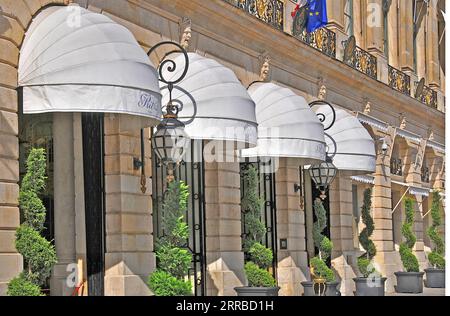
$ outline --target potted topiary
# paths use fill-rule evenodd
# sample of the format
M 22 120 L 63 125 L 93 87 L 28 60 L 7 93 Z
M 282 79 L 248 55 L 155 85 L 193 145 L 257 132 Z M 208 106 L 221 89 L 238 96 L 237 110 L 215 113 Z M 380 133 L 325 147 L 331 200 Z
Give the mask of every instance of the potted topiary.
M 404 202 L 406 217 L 402 229 L 402 233 L 406 241 L 400 245 L 400 252 L 401 260 L 406 271 L 402 272 L 396 272 L 397 283 L 396 290 L 399 293 L 423 293 L 423 279 L 424 273 L 420 271 L 417 257 L 413 253 L 413 248 L 416 242 L 416 238 L 413 232 L 414 216 L 415 214 L 413 206 L 414 201 L 410 198 L 406 198 Z
M 261 211 L 264 201 L 260 198 L 258 192 L 259 178 L 258 171 L 251 165 L 244 175 L 246 191 L 242 200 L 242 208 L 245 213 L 244 219 L 246 230 L 243 242 L 243 247 L 248 259 L 245 265 L 245 272 L 248 282 L 248 287 L 236 287 L 235 290 L 239 296 L 278 296 L 280 288 L 276 286 L 276 280 L 268 270 L 273 262 L 273 254 L 271 250 L 261 244 L 262 241 L 267 231 L 261 220 Z
M 361 232 L 359 238 L 360 243 L 366 252 L 365 254 L 358 258 L 358 268 L 363 277 L 353 278 L 356 286 L 356 296 L 385 296 L 385 285 L 387 278 L 382 278 L 379 272 L 374 267 L 373 259 L 376 254 L 376 247 L 372 240 L 370 239 L 374 230 L 374 222 L 371 215 L 372 199 L 372 189 L 368 188 L 364 193 L 364 199 L 362 209 L 362 220 L 365 226 L 365 227 Z
M 164 232 L 164 236 L 157 239 L 156 246 L 157 270 L 149 276 L 148 283 L 150 290 L 157 296 L 192 296 L 192 285 L 190 281 L 186 279 L 192 260 L 192 255 L 186 247 L 186 241 L 189 236 L 189 230 L 184 218 L 187 207 L 189 193 L 187 185 L 180 181 L 173 181 L 168 184 L 168 188 L 166 192 L 162 209 L 162 224 Z
M 301 283 L 304 288 L 304 296 L 314 296 L 318 295 L 331 296 L 340 296 L 338 289 L 339 284 L 336 280 L 335 274 L 331 268 L 329 268 L 326 262 L 331 256 L 333 245 L 329 238 L 328 238 L 322 234 L 327 225 L 327 218 L 326 211 L 321 200 L 317 198 L 314 203 L 314 211 L 317 219 L 313 227 L 313 238 L 315 247 L 319 249 L 319 255 L 310 260 L 310 267 L 313 280 Z M 316 280 L 321 280 L 325 282 L 326 285 L 324 293 L 316 293 L 315 284 Z
M 445 245 L 442 237 L 438 234 L 438 229 L 442 222 L 441 217 L 440 211 L 441 205 L 441 197 L 439 191 L 434 191 L 432 195 L 432 206 L 431 210 L 432 222 L 432 226 L 428 229 L 427 233 L 430 239 L 434 243 L 434 248 L 432 252 L 428 255 L 428 259 L 430 264 L 433 268 L 425 269 L 426 277 L 426 286 L 430 288 L 445 288 Z
M 45 188 L 45 183 L 46 157 L 43 149 L 36 149 L 32 148 L 26 162 L 27 171 L 22 181 L 19 194 L 19 205 L 23 222 L 16 232 L 16 249 L 24 257 L 24 271 L 17 277 L 10 281 L 7 291 L 7 295 L 12 296 L 43 296 L 42 287 L 50 276 L 52 271 L 53 266 L 57 263 L 56 251 L 52 243 L 45 239 L 41 234 L 45 227 L 46 210 L 42 201 L 39 196 Z

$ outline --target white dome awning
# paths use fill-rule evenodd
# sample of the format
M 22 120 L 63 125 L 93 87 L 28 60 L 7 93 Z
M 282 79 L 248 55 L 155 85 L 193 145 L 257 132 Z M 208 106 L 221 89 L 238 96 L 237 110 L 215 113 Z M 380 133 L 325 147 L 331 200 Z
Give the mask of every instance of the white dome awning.
M 376 160 L 375 143 L 369 133 L 359 121 L 358 119 L 342 109 L 334 106 L 336 113 L 336 120 L 334 124 L 329 130 L 325 131 L 325 141 L 327 142 L 328 152 L 333 159 L 333 164 L 341 171 L 347 171 L 354 175 L 369 174 L 375 172 L 376 164 Z M 328 127 L 333 116 L 330 107 L 326 105 L 317 105 L 312 108 L 317 114 L 321 113 L 325 115 L 324 126 Z
M 26 35 L 21 51 L 19 65 L 19 86 L 23 88 L 23 108 L 25 114 L 52 112 L 95 112 L 116 113 L 144 117 L 148 126 L 156 125 L 161 119 L 161 97 L 157 73 L 146 54 L 129 30 L 103 15 L 91 12 L 75 5 L 65 7 L 50 7 L 39 14 L 33 21 Z
M 187 122 L 186 133 L 194 140 L 211 140 L 236 142 L 240 148 L 255 147 L 257 139 L 257 128 L 254 103 L 232 70 L 211 59 L 203 57 L 194 53 L 189 53 L 189 69 L 185 78 L 175 86 L 172 98 L 183 102 L 183 108 L 179 115 L 180 121 Z M 167 80 L 178 79 L 185 67 L 185 60 L 184 55 L 179 55 L 174 60 L 177 69 L 172 73 L 164 69 L 163 74 Z M 168 89 L 164 89 L 164 83 L 161 87 L 163 96 L 163 105 L 169 101 Z M 192 122 L 188 121 L 194 118 Z
M 258 126 L 258 147 L 242 151 L 242 157 L 299 158 L 303 165 L 311 164 L 325 160 L 325 151 L 326 147 L 323 126 L 304 98 L 296 94 L 291 90 L 272 83 L 255 83 L 248 90 L 250 95 L 256 104 L 256 114 Z

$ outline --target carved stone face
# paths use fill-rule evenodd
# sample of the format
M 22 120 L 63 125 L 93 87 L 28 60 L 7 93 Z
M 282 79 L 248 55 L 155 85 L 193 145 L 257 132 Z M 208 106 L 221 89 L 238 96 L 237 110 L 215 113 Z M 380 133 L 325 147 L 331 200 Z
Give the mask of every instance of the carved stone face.
M 269 60 L 265 60 L 261 68 L 260 79 L 262 80 L 266 80 L 268 78 L 270 71 L 270 67 Z
M 184 32 L 182 36 L 181 42 L 181 46 L 186 49 L 189 45 L 189 43 L 192 37 L 192 32 L 191 27 L 187 27 Z
M 319 96 L 318 94 L 319 99 L 324 100 L 326 98 L 327 90 L 325 85 L 321 85 L 320 89 L 319 90 Z

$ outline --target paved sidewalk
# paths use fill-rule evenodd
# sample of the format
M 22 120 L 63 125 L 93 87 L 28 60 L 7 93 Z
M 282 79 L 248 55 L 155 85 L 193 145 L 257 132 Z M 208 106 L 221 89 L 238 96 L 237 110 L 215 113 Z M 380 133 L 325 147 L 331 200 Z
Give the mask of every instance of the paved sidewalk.
M 424 292 L 420 294 L 403 294 L 397 293 L 387 294 L 387 296 L 445 296 L 445 289 L 436 289 L 424 288 Z

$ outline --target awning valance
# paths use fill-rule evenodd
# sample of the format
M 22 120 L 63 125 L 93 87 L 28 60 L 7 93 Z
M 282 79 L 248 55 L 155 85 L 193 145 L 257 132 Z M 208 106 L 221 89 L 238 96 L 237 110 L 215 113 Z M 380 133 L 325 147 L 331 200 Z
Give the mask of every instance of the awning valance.
M 341 108 L 334 106 L 336 113 L 336 120 L 333 126 L 325 132 L 325 138 L 330 156 L 332 156 L 334 165 L 341 171 L 348 172 L 354 175 L 367 174 L 375 172 L 376 162 L 376 158 L 375 145 L 374 141 L 368 132 L 356 117 Z M 333 117 L 331 108 L 325 105 L 317 105 L 312 108 L 317 113 L 323 113 L 327 119 L 323 122 L 325 126 L 330 126 L 329 120 Z
M 366 175 L 356 175 L 351 177 L 352 181 L 359 182 L 361 183 L 374 185 L 375 184 L 375 180 L 374 176 Z
M 311 109 L 304 98 L 296 94 L 291 90 L 272 83 L 255 83 L 248 88 L 249 93 L 256 105 L 256 115 L 258 126 L 258 147 L 242 151 L 242 157 L 265 157 L 276 158 L 280 157 L 295 158 L 301 159 L 300 164 L 311 164 L 325 160 L 325 143 L 323 127 L 316 115 Z
M 189 69 L 186 76 L 174 89 L 173 98 L 182 102 L 183 108 L 179 115 L 181 121 L 186 122 L 195 117 L 193 121 L 186 124 L 186 132 L 192 139 L 201 140 L 211 140 L 236 142 L 243 148 L 256 146 L 257 136 L 257 126 L 255 112 L 255 104 L 232 70 L 211 59 L 189 52 Z M 164 68 L 164 76 L 168 81 L 179 77 L 184 68 L 185 60 L 184 56 L 180 55 L 174 59 L 177 67 L 173 73 Z M 162 86 L 163 104 L 167 103 L 169 99 L 168 90 Z
M 157 73 L 147 55 L 137 42 L 129 30 L 103 15 L 92 12 L 77 6 L 51 7 L 40 13 L 33 21 L 26 35 L 21 51 L 19 65 L 19 86 L 23 88 L 23 111 L 27 114 L 50 112 L 99 112 L 128 114 L 147 118 L 148 126 L 157 124 L 161 118 L 161 98 Z
M 431 194 L 430 193 L 432 190 L 428 188 L 423 188 L 411 185 L 411 184 L 406 183 L 393 180 L 392 179 L 392 183 L 395 184 L 402 186 L 407 188 L 407 192 L 412 195 L 427 197 Z

